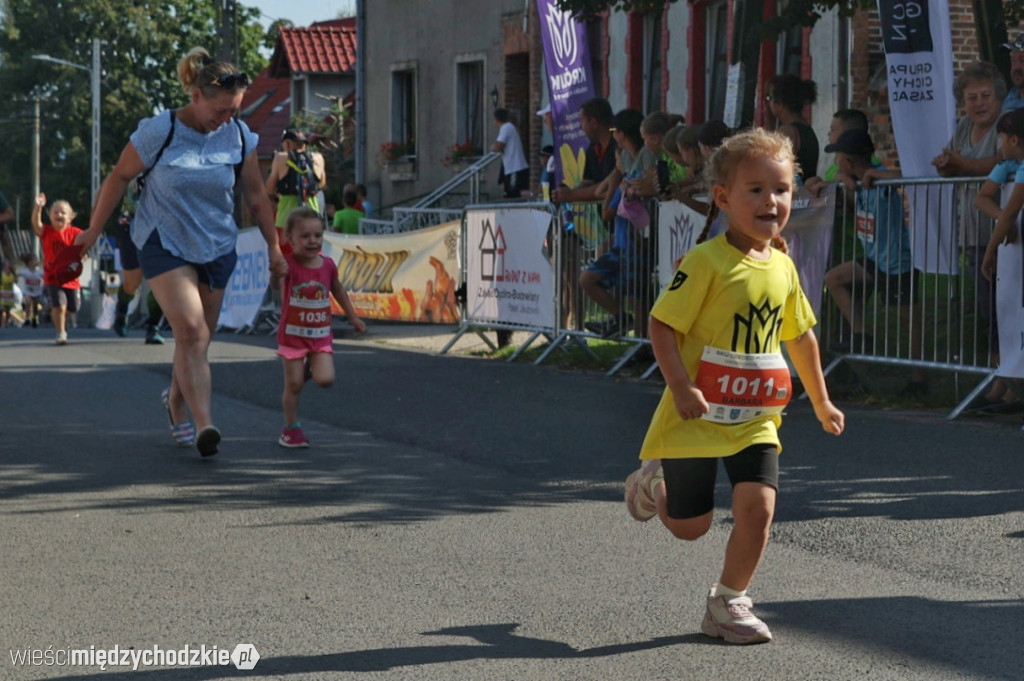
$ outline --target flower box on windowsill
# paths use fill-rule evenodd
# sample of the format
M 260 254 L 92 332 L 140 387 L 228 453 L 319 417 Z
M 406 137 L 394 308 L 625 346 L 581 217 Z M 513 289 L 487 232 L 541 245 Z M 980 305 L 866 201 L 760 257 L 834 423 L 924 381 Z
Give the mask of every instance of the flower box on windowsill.
M 389 161 L 386 164 L 386 169 L 390 179 L 393 181 L 412 180 L 415 176 L 415 160 L 411 158 L 406 157 Z
M 450 162 L 449 167 L 453 174 L 459 174 L 471 166 L 479 160 L 479 157 L 466 157 Z

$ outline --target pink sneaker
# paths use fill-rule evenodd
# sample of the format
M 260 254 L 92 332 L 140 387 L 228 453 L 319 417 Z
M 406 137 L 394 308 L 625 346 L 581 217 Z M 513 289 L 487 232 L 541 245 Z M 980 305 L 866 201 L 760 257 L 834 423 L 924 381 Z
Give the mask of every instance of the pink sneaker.
M 706 611 L 701 628 L 703 633 L 709 637 L 723 638 L 728 642 L 738 644 L 753 644 L 772 641 L 772 635 L 767 625 L 751 612 L 752 602 L 748 596 L 729 598 L 722 596 L 712 596 L 708 594 Z
M 278 440 L 279 445 L 286 448 L 305 448 L 310 446 L 310 443 L 304 434 L 301 427 L 283 428 Z

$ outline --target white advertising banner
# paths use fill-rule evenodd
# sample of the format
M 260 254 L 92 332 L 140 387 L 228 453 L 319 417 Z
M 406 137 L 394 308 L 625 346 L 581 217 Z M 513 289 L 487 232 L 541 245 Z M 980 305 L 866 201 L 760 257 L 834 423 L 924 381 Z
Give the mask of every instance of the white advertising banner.
M 1000 359 L 997 374 L 1009 378 L 1024 379 L 1024 247 L 1020 216 L 1018 215 L 1016 229 L 1017 237 L 1013 243 L 998 246 L 996 278 L 995 305 L 997 315 Z M 1007 188 L 1013 185 L 1006 185 L 1003 193 L 1005 198 L 1008 194 Z
M 804 290 L 816 314 L 819 313 L 822 297 L 824 274 L 828 267 L 832 241 L 835 211 L 835 185 L 825 188 L 820 197 L 813 197 L 805 190 L 799 189 L 794 194 L 790 219 L 783 233 L 789 246 L 790 256 L 796 264 Z M 660 203 L 658 213 L 658 278 L 661 289 L 668 286 L 675 275 L 675 263 L 694 246 L 706 223 L 706 216 L 680 202 L 670 201 Z
M 879 16 L 886 55 L 888 89 L 893 130 L 903 177 L 938 177 L 938 172 L 931 162 L 952 138 L 955 128 L 956 105 L 953 94 L 953 70 L 950 20 L 948 0 L 878 0 Z M 945 185 L 941 190 L 910 187 L 906 190 L 911 213 L 915 268 L 936 273 L 957 273 L 956 255 L 950 244 L 956 244 L 952 185 Z
M 829 266 L 834 227 L 836 186 L 832 185 L 823 189 L 820 196 L 815 197 L 801 187 L 794 194 L 790 219 L 783 233 L 789 248 L 789 254 L 797 268 L 802 286 L 816 316 L 820 316 L 825 273 Z
M 658 250 L 657 261 L 659 286 L 663 289 L 671 283 L 676 270 L 675 263 L 685 255 L 695 244 L 707 221 L 706 216 L 678 201 L 668 201 L 659 203 L 658 212 Z
M 466 212 L 466 249 L 467 317 L 473 321 L 513 323 L 536 328 L 557 329 L 554 288 L 554 266 L 545 255 L 544 242 L 553 216 L 547 211 L 532 209 L 507 209 L 481 210 L 473 209 Z
M 325 234 L 323 253 L 338 263 L 339 279 L 346 290 L 357 313 L 363 318 L 384 320 L 450 324 L 459 322 L 459 313 L 454 294 L 460 279 L 458 259 L 461 222 L 453 221 L 438 226 L 391 235 L 348 235 L 330 232 Z M 337 302 L 331 301 L 334 314 L 345 314 Z
M 259 229 L 253 227 L 240 230 L 236 244 L 237 262 L 227 285 L 221 307 L 218 325 L 229 328 L 239 329 L 249 326 L 256 317 L 263 302 L 270 280 L 268 253 L 266 243 Z

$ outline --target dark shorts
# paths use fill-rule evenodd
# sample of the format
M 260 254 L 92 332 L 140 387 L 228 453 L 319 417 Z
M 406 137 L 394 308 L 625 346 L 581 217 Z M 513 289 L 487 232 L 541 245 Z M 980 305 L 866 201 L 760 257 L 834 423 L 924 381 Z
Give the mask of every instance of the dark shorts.
M 742 482 L 754 482 L 766 484 L 777 490 L 779 471 L 777 446 L 766 444 L 759 444 L 744 449 L 733 455 L 720 458 L 705 458 L 661 459 L 666 484 L 668 517 L 682 519 L 698 517 L 712 511 L 714 507 L 714 493 L 719 459 L 723 464 L 733 487 Z
M 80 301 L 80 289 L 65 288 L 58 285 L 45 285 L 45 293 L 50 303 L 51 307 L 66 307 L 66 311 L 73 313 L 79 311 Z
M 868 286 L 868 292 L 875 292 L 890 305 L 897 306 L 910 306 L 914 296 L 918 294 L 918 269 L 907 273 L 899 274 L 888 274 L 881 272 L 872 260 L 867 260 L 865 264 L 866 270 L 874 280 Z
M 214 290 L 222 290 L 226 288 L 237 261 L 237 254 L 235 249 L 207 263 L 197 263 L 189 262 L 170 253 L 163 247 L 157 230 L 154 230 L 138 254 L 139 262 L 146 280 L 172 270 L 185 266 L 193 267 L 198 272 L 198 281 Z
M 119 225 L 117 241 L 120 254 L 121 266 L 124 271 L 139 269 L 140 266 L 139 261 L 138 251 L 130 236 L 130 224 Z
M 518 198 L 529 186 L 529 169 L 525 169 L 509 174 L 503 175 L 504 193 L 504 198 Z
M 623 249 L 613 248 L 602 255 L 586 267 L 587 270 L 599 274 L 601 281 L 601 286 L 609 290 L 617 290 L 633 295 L 642 290 L 642 286 L 647 269 L 643 262 L 637 262 L 636 257 L 630 257 Z

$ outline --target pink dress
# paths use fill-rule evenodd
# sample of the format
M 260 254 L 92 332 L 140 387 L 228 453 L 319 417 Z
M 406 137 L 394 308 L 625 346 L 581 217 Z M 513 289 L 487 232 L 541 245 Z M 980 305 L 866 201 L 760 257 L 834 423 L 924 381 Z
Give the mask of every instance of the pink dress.
M 338 277 L 336 264 L 329 257 L 322 257 L 322 265 L 316 269 L 305 267 L 297 263 L 292 254 L 286 256 L 289 272 L 282 286 L 282 313 L 277 335 L 278 355 L 288 359 L 298 359 L 314 352 L 333 353 L 331 297 L 331 285 Z

